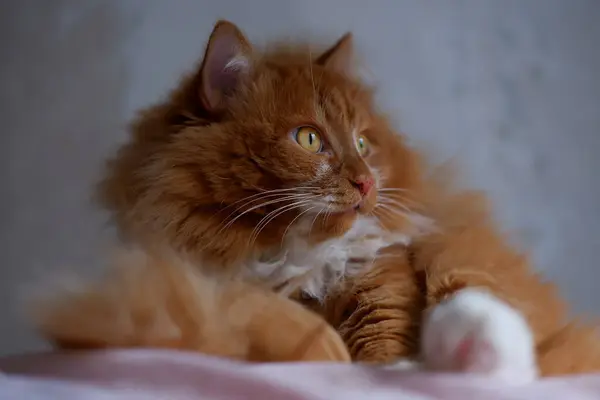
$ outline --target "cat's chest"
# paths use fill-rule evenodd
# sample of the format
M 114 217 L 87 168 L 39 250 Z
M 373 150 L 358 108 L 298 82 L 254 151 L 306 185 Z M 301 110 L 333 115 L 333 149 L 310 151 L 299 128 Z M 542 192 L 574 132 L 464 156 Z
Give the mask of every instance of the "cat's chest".
M 282 251 L 268 259 L 251 261 L 247 272 L 274 288 L 284 284 L 289 284 L 289 290 L 299 289 L 305 294 L 318 299 L 323 299 L 331 288 L 343 278 L 358 274 L 369 268 L 382 248 L 399 243 L 408 244 L 408 236 L 401 234 L 393 234 L 381 228 L 375 218 L 361 217 L 346 234 L 340 237 L 328 240 L 317 245 L 311 244 L 306 240 L 309 227 L 300 224 L 289 234 Z

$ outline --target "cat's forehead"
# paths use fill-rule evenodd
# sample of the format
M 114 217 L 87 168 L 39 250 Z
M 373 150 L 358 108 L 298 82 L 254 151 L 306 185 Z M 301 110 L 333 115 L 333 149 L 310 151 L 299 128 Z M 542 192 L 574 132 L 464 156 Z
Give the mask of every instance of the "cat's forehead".
M 291 67 L 281 66 L 269 70 L 255 82 L 254 87 L 259 93 L 254 105 L 260 103 L 263 115 L 270 114 L 276 114 L 277 118 L 301 121 L 308 123 L 313 122 L 335 134 L 348 134 L 361 131 L 368 128 L 373 114 L 371 106 L 371 93 L 357 82 L 349 78 L 312 65 L 296 65 Z
M 328 127 L 334 131 L 359 132 L 367 129 L 371 118 L 371 110 L 367 104 L 348 88 L 331 86 L 325 87 L 320 88 L 320 97 L 319 95 L 317 122 Z

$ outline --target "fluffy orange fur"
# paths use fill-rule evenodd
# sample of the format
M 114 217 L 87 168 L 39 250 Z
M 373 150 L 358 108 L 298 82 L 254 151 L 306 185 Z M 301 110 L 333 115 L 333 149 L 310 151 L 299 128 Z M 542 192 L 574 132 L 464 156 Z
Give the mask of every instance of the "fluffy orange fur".
M 38 318 L 43 333 L 66 346 L 162 346 L 183 348 L 236 358 L 256 360 L 311 359 L 346 360 L 350 358 L 334 330 L 323 326 L 326 319 L 340 334 L 353 360 L 382 363 L 419 353 L 418 335 L 422 312 L 465 286 L 484 286 L 525 314 L 534 332 L 543 375 L 594 371 L 600 369 L 600 345 L 594 328 L 567 321 L 564 305 L 553 287 L 532 270 L 526 258 L 511 248 L 491 219 L 482 194 L 452 191 L 436 180 L 425 178 L 423 161 L 417 152 L 409 148 L 374 105 L 372 92 L 351 71 L 352 42 L 349 34 L 315 58 L 306 46 L 280 46 L 272 50 L 257 51 L 233 24 L 221 21 L 214 27 L 201 66 L 181 83 L 166 101 L 144 111 L 133 124 L 131 139 L 110 163 L 107 176 L 99 189 L 103 203 L 112 212 L 125 241 L 132 242 L 147 253 L 145 261 L 131 260 L 107 284 L 89 288 L 75 297 L 61 297 L 44 305 Z M 323 145 L 316 154 L 299 147 L 292 133 L 303 125 L 320 132 Z M 331 269 L 337 259 L 310 259 L 310 253 L 327 254 L 327 246 L 337 247 L 335 256 L 348 256 L 341 268 Z M 353 229 L 370 218 L 376 221 L 378 230 L 344 241 Z M 373 239 L 383 242 L 373 255 L 353 256 L 352 249 L 369 247 Z M 324 319 L 276 293 L 281 290 L 320 314 Z M 296 250 L 296 260 L 315 262 L 307 270 L 285 258 Z M 363 192 L 358 181 L 376 179 L 375 190 Z M 306 281 L 318 282 L 325 296 L 314 296 Z M 169 251 L 188 262 L 160 261 Z M 369 151 L 360 153 L 356 143 L 359 136 L 367 142 Z M 423 221 L 434 221 L 434 229 L 422 230 Z M 360 272 L 350 273 L 349 265 L 361 265 Z M 311 343 L 310 350 L 299 351 L 300 343 Z M 263 274 L 264 267 L 275 265 L 273 273 Z M 308 230 L 295 229 L 308 221 Z M 343 273 L 330 278 L 327 273 Z M 243 311 L 231 313 L 239 305 Z
M 350 358 L 346 347 L 334 329 L 321 318 L 299 304 L 277 294 L 239 281 L 227 282 L 204 274 L 193 266 L 174 257 L 169 259 L 135 249 L 128 249 L 119 253 L 101 282 L 78 282 L 51 288 L 51 292 L 43 291 L 30 299 L 32 316 L 40 330 L 60 348 L 72 349 L 124 348 L 149 347 L 199 351 L 206 354 L 248 361 L 267 362 L 306 361 L 326 361 L 349 362 Z

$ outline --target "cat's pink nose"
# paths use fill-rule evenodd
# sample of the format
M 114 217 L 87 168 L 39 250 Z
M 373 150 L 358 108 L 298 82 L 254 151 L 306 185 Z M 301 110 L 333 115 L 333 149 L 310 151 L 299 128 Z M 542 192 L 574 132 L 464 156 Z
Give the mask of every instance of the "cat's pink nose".
M 373 186 L 374 186 L 375 182 L 374 178 L 370 176 L 359 176 L 358 178 L 352 181 L 351 181 L 353 185 L 354 186 L 358 189 L 361 195 L 364 196 L 368 195 Z

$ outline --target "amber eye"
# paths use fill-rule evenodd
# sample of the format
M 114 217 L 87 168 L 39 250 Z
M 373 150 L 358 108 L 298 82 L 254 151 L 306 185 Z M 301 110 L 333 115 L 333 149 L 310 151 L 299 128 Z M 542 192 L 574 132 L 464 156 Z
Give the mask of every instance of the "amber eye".
M 361 156 L 366 156 L 369 152 L 369 144 L 367 138 L 362 135 L 360 135 L 357 140 L 357 143 L 356 143 L 358 151 Z
M 294 130 L 294 136 L 297 143 L 306 150 L 312 153 L 319 153 L 322 149 L 322 142 L 321 137 L 319 133 L 315 128 L 308 126 L 302 126 Z

